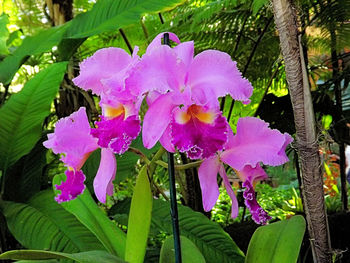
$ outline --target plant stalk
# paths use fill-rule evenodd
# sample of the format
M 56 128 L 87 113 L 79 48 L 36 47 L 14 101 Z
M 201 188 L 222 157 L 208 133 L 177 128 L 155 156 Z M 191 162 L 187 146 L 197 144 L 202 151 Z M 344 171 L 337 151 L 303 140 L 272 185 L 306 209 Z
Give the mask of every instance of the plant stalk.
M 175 255 L 175 262 L 178 263 L 182 263 L 181 250 L 180 237 L 179 226 L 178 213 L 176 197 L 175 176 L 174 158 L 174 154 L 169 152 L 168 153 L 168 167 L 169 181 L 170 195 L 171 209 L 171 213 L 173 232 L 174 241 Z M 163 37 L 163 44 L 166 45 L 170 46 L 169 34 L 165 33 Z

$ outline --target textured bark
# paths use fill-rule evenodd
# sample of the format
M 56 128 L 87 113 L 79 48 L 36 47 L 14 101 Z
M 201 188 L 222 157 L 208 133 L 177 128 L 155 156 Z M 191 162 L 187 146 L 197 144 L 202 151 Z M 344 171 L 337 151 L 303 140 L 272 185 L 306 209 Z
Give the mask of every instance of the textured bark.
M 307 77 L 303 76 L 306 71 L 304 63 L 303 54 L 300 47 L 300 41 L 298 37 L 298 30 L 295 12 L 289 0 L 272 0 L 274 11 L 275 21 L 279 34 L 282 53 L 285 63 L 286 75 L 293 107 L 296 131 L 296 145 L 300 159 L 302 178 L 302 191 L 305 207 L 304 207 L 314 262 L 320 263 L 327 262 L 331 262 L 331 249 L 327 218 L 324 200 L 322 173 L 320 161 L 316 134 L 313 108 L 310 90 Z

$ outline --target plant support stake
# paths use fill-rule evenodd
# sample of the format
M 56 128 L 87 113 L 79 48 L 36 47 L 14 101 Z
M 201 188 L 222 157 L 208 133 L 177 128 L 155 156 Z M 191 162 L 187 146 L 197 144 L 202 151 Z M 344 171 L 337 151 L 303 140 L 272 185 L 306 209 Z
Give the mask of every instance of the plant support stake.
M 174 157 L 173 153 L 168 152 L 168 166 L 169 182 L 170 192 L 171 212 L 170 210 L 172 221 L 173 235 L 174 239 L 175 257 L 175 262 L 177 263 L 182 263 L 181 250 L 180 238 L 179 227 L 178 213 L 176 197 L 175 176 Z M 165 33 L 163 37 L 163 44 L 166 45 L 170 46 L 169 35 L 168 33 Z

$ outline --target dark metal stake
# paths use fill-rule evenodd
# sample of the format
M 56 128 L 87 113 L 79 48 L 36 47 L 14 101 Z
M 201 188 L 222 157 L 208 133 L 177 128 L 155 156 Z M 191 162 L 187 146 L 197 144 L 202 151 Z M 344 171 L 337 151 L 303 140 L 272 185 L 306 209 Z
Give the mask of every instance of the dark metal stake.
M 175 177 L 174 158 L 174 154 L 169 152 L 168 153 L 168 164 L 169 182 L 170 192 L 171 212 L 170 210 L 172 221 L 173 235 L 174 239 L 175 257 L 175 262 L 178 263 L 182 263 L 181 251 L 180 236 L 179 226 L 178 213 L 176 197 Z M 168 45 L 170 46 L 169 35 L 168 33 L 165 33 L 163 37 L 163 44 Z

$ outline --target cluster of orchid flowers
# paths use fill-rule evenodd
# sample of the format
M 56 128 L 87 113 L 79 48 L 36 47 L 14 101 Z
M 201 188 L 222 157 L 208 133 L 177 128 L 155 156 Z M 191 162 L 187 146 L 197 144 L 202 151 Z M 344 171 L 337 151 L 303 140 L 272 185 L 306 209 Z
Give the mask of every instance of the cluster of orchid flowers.
M 131 56 L 122 49 L 113 47 L 101 49 L 80 64 L 80 75 L 72 81 L 83 90 L 90 90 L 101 98 L 100 103 L 102 114 L 99 121 L 95 122 L 96 128 L 91 128 L 84 108 L 57 122 L 55 132 L 48 135 L 48 140 L 44 142 L 44 146 L 53 150 L 54 154 L 61 154 L 61 159 L 67 167 L 65 174 L 68 179 L 55 187 L 62 192 L 56 198 L 57 203 L 72 200 L 84 191 L 85 187 L 84 183 L 85 177 L 81 169 L 88 156 L 95 150 L 101 147 L 101 159 L 99 168 L 93 183 L 96 196 L 100 202 L 106 203 L 106 195 L 113 195 L 113 181 L 116 175 L 117 166 L 115 154 L 123 154 L 141 131 L 140 108 L 144 98 L 149 106 L 144 116 L 142 126 L 142 135 L 143 143 L 146 148 L 152 148 L 158 141 L 169 152 L 179 151 L 186 154 L 191 159 L 203 159 L 198 171 L 204 209 L 209 212 L 217 201 L 219 194 L 217 175 L 221 176 L 227 192 L 232 200 L 232 217 L 238 216 L 238 203 L 227 176 L 224 164 L 231 166 L 243 182 L 245 203 L 250 211 L 255 222 L 265 224 L 270 218 L 258 203 L 255 196 L 254 185 L 257 181 L 268 178 L 260 163 L 275 166 L 289 161 L 284 150 L 292 140 L 291 136 L 269 128 L 267 123 L 257 118 L 247 117 L 238 120 L 236 134 L 233 133 L 226 119 L 221 112 L 218 98 L 228 95 L 248 105 L 253 88 L 249 81 L 243 77 L 228 54 L 214 50 L 208 50 L 194 56 L 194 41 L 181 43 L 175 34 L 169 33 L 170 39 L 177 44 L 174 48 L 161 44 L 164 33 L 160 33 L 151 43 L 143 56 L 139 58 L 137 46 Z

